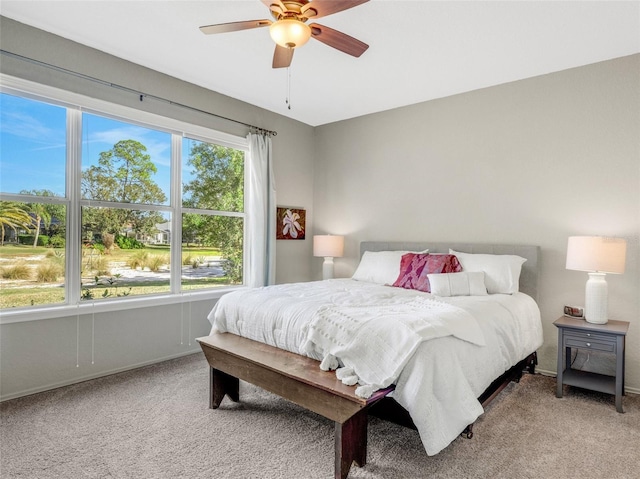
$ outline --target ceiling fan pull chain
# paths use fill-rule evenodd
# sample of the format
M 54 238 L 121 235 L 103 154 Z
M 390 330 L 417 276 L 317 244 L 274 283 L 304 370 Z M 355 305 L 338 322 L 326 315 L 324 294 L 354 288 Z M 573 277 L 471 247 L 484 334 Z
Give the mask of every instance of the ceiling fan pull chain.
M 287 67 L 287 88 L 286 103 L 289 110 L 291 110 L 291 76 L 290 67 Z

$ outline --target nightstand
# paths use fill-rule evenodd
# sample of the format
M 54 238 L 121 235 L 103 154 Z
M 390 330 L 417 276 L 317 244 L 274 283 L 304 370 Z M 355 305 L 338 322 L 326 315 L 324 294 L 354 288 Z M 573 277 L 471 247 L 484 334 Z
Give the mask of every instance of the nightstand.
M 553 323 L 559 329 L 558 340 L 558 367 L 556 396 L 560 399 L 563 395 L 563 385 L 568 385 L 615 395 L 616 410 L 622 414 L 622 397 L 624 391 L 625 353 L 625 340 L 628 329 L 629 322 L 610 320 L 605 324 L 594 324 L 578 319 L 562 316 Z M 576 348 L 615 354 L 616 366 L 615 376 L 611 376 L 573 369 L 571 367 L 571 348 Z

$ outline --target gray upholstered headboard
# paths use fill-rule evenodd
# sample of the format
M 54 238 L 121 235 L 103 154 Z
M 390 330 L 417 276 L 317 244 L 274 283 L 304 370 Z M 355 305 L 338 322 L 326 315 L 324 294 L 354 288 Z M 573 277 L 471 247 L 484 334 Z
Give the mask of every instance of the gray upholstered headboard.
M 527 259 L 522 268 L 519 285 L 521 291 L 537 300 L 537 284 L 539 272 L 539 263 L 540 247 L 529 245 L 504 245 L 446 242 L 391 242 L 363 241 L 360 245 L 360 257 L 367 251 L 384 251 L 393 250 L 422 251 L 428 248 L 430 253 L 448 253 L 450 248 L 456 251 L 471 253 L 506 254 L 517 255 Z

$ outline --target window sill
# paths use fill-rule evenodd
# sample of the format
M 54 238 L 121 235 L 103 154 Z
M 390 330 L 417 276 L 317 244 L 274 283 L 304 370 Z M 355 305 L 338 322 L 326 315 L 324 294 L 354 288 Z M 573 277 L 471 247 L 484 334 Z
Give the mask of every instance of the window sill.
M 173 304 L 188 303 L 195 301 L 217 300 L 226 293 L 245 287 L 239 286 L 221 289 L 202 291 L 187 292 L 179 294 L 170 294 L 121 299 L 90 301 L 83 301 L 78 304 L 72 305 L 48 306 L 37 308 L 19 308 L 0 311 L 0 325 L 15 323 L 59 318 L 79 315 L 117 311 L 128 309 L 143 308 Z

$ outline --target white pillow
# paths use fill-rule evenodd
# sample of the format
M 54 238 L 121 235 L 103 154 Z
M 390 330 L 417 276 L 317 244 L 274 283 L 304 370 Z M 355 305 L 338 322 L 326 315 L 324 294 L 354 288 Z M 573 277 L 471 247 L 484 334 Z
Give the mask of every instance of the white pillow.
M 452 273 L 430 274 L 427 275 L 430 285 L 430 290 L 432 294 L 439 296 L 474 296 L 487 295 L 487 291 L 484 279 L 485 275 L 484 272 L 462 272 L 458 273 Z
M 454 254 L 458 259 L 462 267 L 464 272 L 474 272 L 483 271 L 485 274 L 485 282 L 488 293 L 493 294 L 499 293 L 512 294 L 519 291 L 519 279 L 522 265 L 526 259 L 516 255 L 473 254 L 457 252 L 450 249 L 450 254 Z
M 352 277 L 353 280 L 364 281 L 384 285 L 389 284 L 393 284 L 398 278 L 400 271 L 401 258 L 405 254 L 413 252 L 409 251 L 380 251 L 378 252 L 366 251 L 363 255 L 359 265 Z M 427 249 L 419 253 L 428 253 Z

